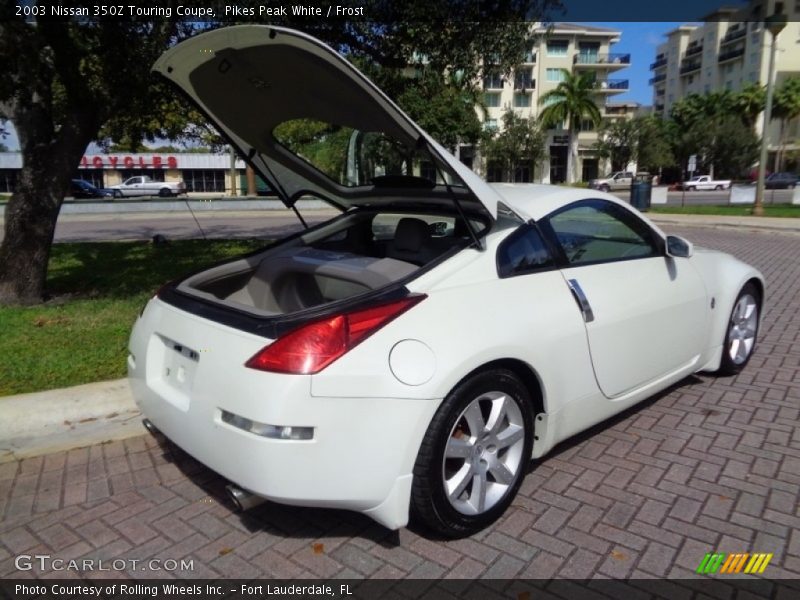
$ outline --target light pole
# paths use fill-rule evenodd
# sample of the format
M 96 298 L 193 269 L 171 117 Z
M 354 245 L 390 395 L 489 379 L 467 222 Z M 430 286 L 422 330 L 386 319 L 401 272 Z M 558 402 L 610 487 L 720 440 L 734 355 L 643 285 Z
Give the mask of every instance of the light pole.
M 774 91 L 774 68 L 777 45 L 777 37 L 787 24 L 787 16 L 780 14 L 774 14 L 766 19 L 764 23 L 766 29 L 770 32 L 772 39 L 767 77 L 767 87 L 766 102 L 763 119 L 759 166 L 756 195 L 752 212 L 754 216 L 764 216 L 763 200 L 765 187 L 766 165 L 768 152 L 767 137 L 767 131 L 770 124 Z

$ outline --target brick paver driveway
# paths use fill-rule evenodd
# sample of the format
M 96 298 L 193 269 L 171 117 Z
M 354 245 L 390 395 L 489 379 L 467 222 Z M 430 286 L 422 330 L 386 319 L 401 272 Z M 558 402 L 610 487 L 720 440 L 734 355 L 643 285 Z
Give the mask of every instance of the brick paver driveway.
M 800 577 L 800 429 L 798 425 L 800 383 L 800 237 L 740 232 L 687 229 L 683 234 L 700 244 L 728 251 L 760 267 L 768 279 L 768 300 L 759 350 L 745 372 L 734 378 L 694 377 L 617 418 L 558 448 L 556 452 L 532 467 L 513 506 L 499 523 L 470 539 L 446 542 L 428 540 L 411 531 L 389 532 L 364 517 L 343 512 L 264 505 L 244 516 L 234 513 L 222 496 L 223 481 L 175 448 L 162 448 L 149 436 L 0 465 L 0 577 L 39 575 L 39 570 L 16 572 L 13 558 L 21 554 L 50 554 L 54 559 L 193 559 L 192 572 L 129 572 L 131 576 L 258 577 L 572 577 L 690 577 L 707 551 L 775 553 L 765 575 L 778 578 Z

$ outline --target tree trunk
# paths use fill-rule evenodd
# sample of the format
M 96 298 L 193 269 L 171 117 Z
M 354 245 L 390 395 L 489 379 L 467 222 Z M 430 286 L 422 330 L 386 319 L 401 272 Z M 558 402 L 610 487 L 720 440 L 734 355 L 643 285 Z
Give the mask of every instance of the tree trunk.
M 44 300 L 47 270 L 53 236 L 61 205 L 72 176 L 78 165 L 82 154 L 96 130 L 90 116 L 80 125 L 75 121 L 62 125 L 57 134 L 53 134 L 52 126 L 42 114 L 27 113 L 15 121 L 20 141 L 23 165 L 17 180 L 16 188 L 6 208 L 4 237 L 0 246 L 0 304 L 34 304 Z
M 257 196 L 257 189 L 254 169 L 248 164 L 246 164 L 247 196 Z
M 578 139 L 578 134 L 572 129 L 569 130 L 569 146 L 567 160 L 567 179 L 566 183 L 572 184 L 578 181 L 577 173 Z

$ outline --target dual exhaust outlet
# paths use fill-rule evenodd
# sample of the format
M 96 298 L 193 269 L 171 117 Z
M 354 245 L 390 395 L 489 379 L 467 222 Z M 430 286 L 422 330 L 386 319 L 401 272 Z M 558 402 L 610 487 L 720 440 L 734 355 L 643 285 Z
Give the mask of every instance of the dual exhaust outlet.
M 232 484 L 227 484 L 225 490 L 227 495 L 234 505 L 237 511 L 245 511 L 264 503 L 267 499 L 242 489 Z M 160 432 L 158 430 L 150 420 L 145 418 L 143 421 L 143 425 L 148 432 L 154 435 Z

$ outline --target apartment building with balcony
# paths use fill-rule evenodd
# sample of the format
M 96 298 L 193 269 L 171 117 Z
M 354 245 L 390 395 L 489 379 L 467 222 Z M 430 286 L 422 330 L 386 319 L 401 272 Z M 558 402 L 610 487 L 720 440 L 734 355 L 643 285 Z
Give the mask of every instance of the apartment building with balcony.
M 613 103 L 614 97 L 629 90 L 629 82 L 619 72 L 630 65 L 630 54 L 613 53 L 613 45 L 620 40 L 621 32 L 613 29 L 568 23 L 557 23 L 549 26 L 535 25 L 532 29 L 532 42 L 523 62 L 508 76 L 489 70 L 483 82 L 484 100 L 487 110 L 483 125 L 488 129 L 502 128 L 502 115 L 510 108 L 523 117 L 538 116 L 543 108 L 539 100 L 547 91 L 555 89 L 564 76 L 563 70 L 588 73 L 594 78 L 596 101 L 604 118 L 629 118 L 639 109 L 636 103 Z M 565 181 L 568 146 L 568 134 L 563 127 L 548 131 L 547 148 L 549 157 L 534 174 L 524 164 L 515 170 L 514 178 L 518 181 L 542 181 L 548 183 L 556 183 Z M 597 133 L 589 122 L 583 122 L 579 135 L 579 163 L 577 172 L 584 181 L 595 177 L 609 167 L 596 157 L 592 147 L 597 139 Z M 476 157 L 472 166 L 492 181 L 501 177 L 498 171 Z
M 800 75 L 800 0 L 753 0 L 743 8 L 722 7 L 707 16 L 698 24 L 684 24 L 667 33 L 665 42 L 657 46 L 655 60 L 649 65 L 652 76 L 649 81 L 653 89 L 653 111 L 667 117 L 673 105 L 690 94 L 704 94 L 714 91 L 729 90 L 736 92 L 753 82 L 766 86 L 772 36 L 763 27 L 763 19 L 777 12 L 788 16 L 787 27 L 778 35 L 775 71 L 777 85 L 787 78 Z M 778 124 L 773 122 L 767 133 L 769 146 L 774 149 L 778 139 Z M 798 135 L 798 123 L 793 123 L 788 134 L 795 139 Z M 757 134 L 761 134 L 761 120 L 757 124 Z

